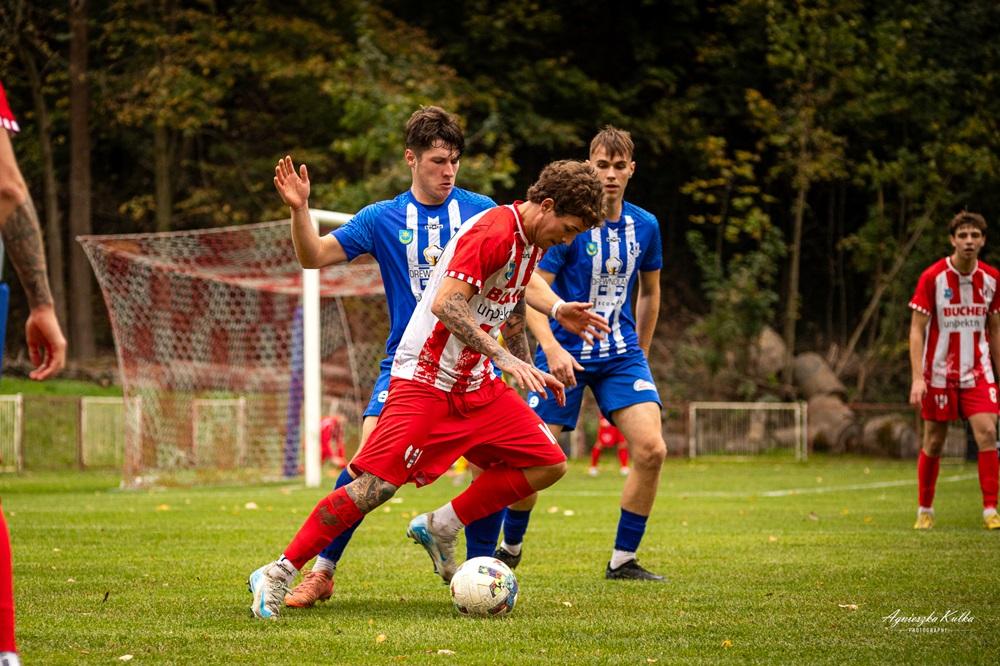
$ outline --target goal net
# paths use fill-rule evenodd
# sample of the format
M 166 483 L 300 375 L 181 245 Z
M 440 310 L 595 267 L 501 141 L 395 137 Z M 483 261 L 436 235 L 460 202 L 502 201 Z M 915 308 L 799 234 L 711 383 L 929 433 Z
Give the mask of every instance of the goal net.
M 123 418 L 124 436 L 124 484 L 136 485 L 170 474 L 212 481 L 217 471 L 249 478 L 274 478 L 298 473 L 300 464 L 300 417 L 302 382 L 302 271 L 291 240 L 288 220 L 233 227 L 179 232 L 79 237 L 93 267 L 109 312 L 126 403 L 132 406 Z M 361 261 L 320 271 L 320 358 L 323 405 L 333 396 L 347 424 L 356 424 L 377 374 L 388 331 L 388 314 L 377 264 Z
M 766 402 L 691 402 L 689 406 L 689 456 L 694 457 L 718 455 L 741 456 L 778 455 L 794 455 L 795 460 L 805 460 L 807 456 L 807 409 L 805 403 L 797 402 L 780 403 Z

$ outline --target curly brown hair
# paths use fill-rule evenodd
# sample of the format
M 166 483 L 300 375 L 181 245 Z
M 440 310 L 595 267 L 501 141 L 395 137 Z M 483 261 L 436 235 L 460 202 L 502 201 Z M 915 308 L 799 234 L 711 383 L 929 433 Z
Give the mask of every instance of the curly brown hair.
M 528 188 L 527 195 L 528 201 L 538 204 L 550 197 L 553 201 L 555 214 L 577 216 L 590 228 L 598 226 L 604 221 L 604 199 L 603 188 L 596 171 L 589 163 L 575 160 L 560 160 L 549 164 L 543 169 L 536 182 Z
M 407 121 L 405 129 L 405 147 L 414 151 L 418 157 L 426 150 L 440 144 L 454 149 L 460 157 L 464 149 L 464 133 L 456 117 L 437 106 L 424 106 L 414 112 Z
M 985 235 L 987 224 L 984 217 L 980 214 L 963 210 L 954 216 L 948 226 L 950 236 L 954 236 L 961 226 L 971 226 L 977 229 Z

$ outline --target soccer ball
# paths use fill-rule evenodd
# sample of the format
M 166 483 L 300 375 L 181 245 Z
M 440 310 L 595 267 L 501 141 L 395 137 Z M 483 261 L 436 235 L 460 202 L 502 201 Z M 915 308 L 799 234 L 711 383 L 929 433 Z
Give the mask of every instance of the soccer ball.
M 513 610 L 518 596 L 518 583 L 514 574 L 504 562 L 492 557 L 477 557 L 466 561 L 458 568 L 451 581 L 450 588 L 453 603 L 458 612 L 465 615 L 485 617 L 507 615 Z

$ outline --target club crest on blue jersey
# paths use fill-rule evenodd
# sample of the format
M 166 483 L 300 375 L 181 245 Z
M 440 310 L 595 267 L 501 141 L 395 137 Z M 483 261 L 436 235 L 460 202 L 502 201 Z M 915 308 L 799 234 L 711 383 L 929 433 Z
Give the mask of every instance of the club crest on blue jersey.
M 443 251 L 439 245 L 433 244 L 424 249 L 423 254 L 425 261 L 431 266 L 435 266 Z
M 640 254 L 641 250 L 641 245 L 637 242 L 634 241 L 629 243 L 629 252 L 631 256 L 636 257 Z
M 505 279 L 509 280 L 513 277 L 515 268 L 515 262 L 510 262 L 504 275 Z
M 592 241 L 586 242 L 586 251 L 588 255 L 592 257 L 596 255 L 598 251 L 598 243 Z
M 621 259 L 615 256 L 611 256 L 605 263 L 605 267 L 609 275 L 614 275 L 618 274 L 621 269 L 622 265 Z
M 943 293 L 943 295 L 945 299 L 949 299 L 953 298 L 953 292 L 950 288 L 946 288 Z
M 412 242 L 414 237 L 413 231 L 409 229 L 400 229 L 398 232 L 398 239 L 402 244 L 406 245 Z

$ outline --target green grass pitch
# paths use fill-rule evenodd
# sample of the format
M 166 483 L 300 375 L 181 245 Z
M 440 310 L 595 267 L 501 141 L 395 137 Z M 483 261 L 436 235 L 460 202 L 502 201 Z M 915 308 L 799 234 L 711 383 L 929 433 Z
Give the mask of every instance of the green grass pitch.
M 459 490 L 448 477 L 421 491 L 409 486 L 365 521 L 339 566 L 334 599 L 311 610 L 287 609 L 277 623 L 251 619 L 245 580 L 251 570 L 277 556 L 324 491 L 291 484 L 120 491 L 114 475 L 70 473 L 0 477 L 0 494 L 12 533 L 19 646 L 26 664 L 234 664 L 498 664 L 931 663 L 993 663 L 998 652 L 1000 533 L 983 530 L 975 465 L 943 464 L 936 503 L 938 526 L 929 533 L 914 532 L 915 466 L 912 462 L 818 457 L 807 463 L 667 460 L 657 503 L 640 551 L 642 564 L 669 577 L 668 585 L 606 581 L 602 574 L 613 543 L 622 480 L 609 457 L 599 478 L 587 477 L 583 463 L 573 463 L 567 477 L 543 494 L 528 531 L 524 560 L 517 571 L 522 593 L 510 618 L 481 620 L 458 616 L 423 550 L 404 538 L 408 518 L 439 505 Z M 886 620 L 927 616 L 925 623 Z

